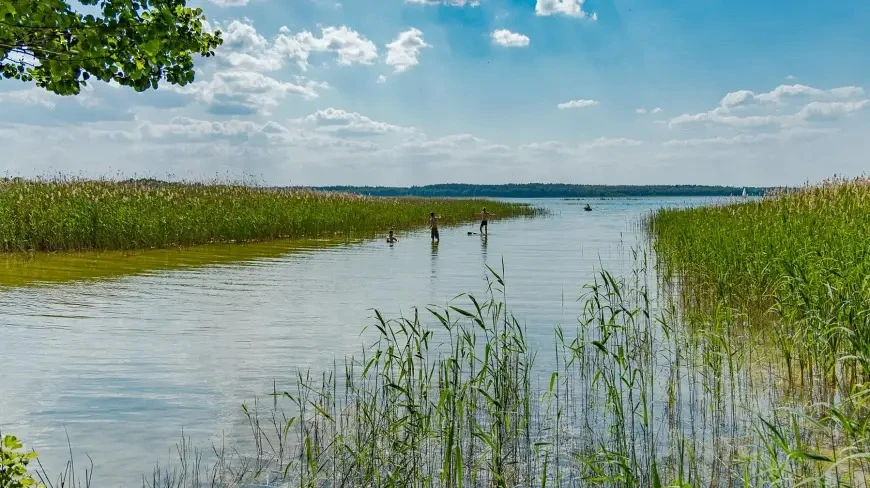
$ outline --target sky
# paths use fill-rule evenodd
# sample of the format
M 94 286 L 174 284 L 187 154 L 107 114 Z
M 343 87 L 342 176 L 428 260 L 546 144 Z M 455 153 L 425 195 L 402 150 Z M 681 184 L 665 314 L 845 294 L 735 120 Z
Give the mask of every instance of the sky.
M 475 183 L 544 182 L 603 184 L 795 185 L 836 176 L 860 176 L 870 168 L 870 67 L 865 48 L 870 45 L 870 3 L 865 0 L 812 1 L 792 0 L 192 0 L 188 5 L 203 8 L 210 29 L 221 29 L 225 42 L 213 58 L 197 60 L 196 82 L 183 87 L 162 84 L 158 90 L 139 94 L 126 87 L 96 82 L 76 97 L 60 97 L 15 80 L 0 80 L 0 172 L 8 176 L 152 177 L 173 179 L 246 181 L 280 185 L 415 185 L 450 182 Z

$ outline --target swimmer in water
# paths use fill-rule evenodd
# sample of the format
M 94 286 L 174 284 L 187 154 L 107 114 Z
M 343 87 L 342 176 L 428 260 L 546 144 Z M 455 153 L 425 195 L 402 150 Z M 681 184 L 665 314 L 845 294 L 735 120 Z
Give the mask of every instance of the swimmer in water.
M 397 242 L 398 240 L 394 235 L 394 231 L 392 230 L 390 230 L 387 238 L 386 241 L 391 244 Z

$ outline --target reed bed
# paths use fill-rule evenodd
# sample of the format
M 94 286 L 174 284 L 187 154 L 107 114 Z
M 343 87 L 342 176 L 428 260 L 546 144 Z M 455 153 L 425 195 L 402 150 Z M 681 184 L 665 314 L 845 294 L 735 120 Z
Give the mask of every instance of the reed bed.
M 647 223 L 655 255 L 635 250 L 635 270 L 618 276 L 602 271 L 580 296 L 582 310 L 574 324 L 554 327 L 552 348 L 532 350 L 522 320 L 513 316 L 503 271 L 490 270 L 489 295 L 481 299 L 463 295 L 443 308 L 429 307 L 392 320 L 376 314 L 377 340 L 325 372 L 301 371 L 277 385 L 270 401 L 243 408 L 252 433 L 250 446 L 202 452 L 183 440 L 176 465 L 159 467 L 143 480 L 143 487 L 328 487 L 351 486 L 477 487 L 554 486 L 623 488 L 780 487 L 867 487 L 870 468 L 870 388 L 866 388 L 866 347 L 857 340 L 868 332 L 867 269 L 866 182 L 838 181 L 731 206 L 659 211 Z M 70 467 L 57 478 L 41 477 L 50 486 L 88 486 L 88 481 L 75 481 Z
M 828 181 L 795 191 L 775 193 L 757 201 L 681 210 L 663 209 L 654 214 L 648 224 L 665 276 L 681 281 L 680 293 L 685 300 L 696 305 L 722 302 L 746 313 L 755 312 L 754 323 L 764 328 L 786 362 L 790 378 L 809 390 L 817 380 L 838 385 L 842 394 L 848 394 L 851 386 L 869 380 L 870 362 L 870 179 Z
M 866 422 L 835 408 L 800 411 L 782 408 L 788 397 L 779 386 L 778 372 L 750 347 L 758 342 L 736 313 L 724 307 L 716 315 L 683 315 L 668 293 L 656 294 L 645 270 L 619 278 L 603 271 L 581 296 L 583 309 L 575 325 L 554 328 L 552 349 L 535 351 L 528 345 L 526 326 L 509 312 L 507 287 L 501 273 L 492 272 L 489 296 L 480 300 L 464 294 L 444 308 L 429 307 L 393 320 L 376 313 L 377 341 L 324 372 L 301 371 L 277 385 L 269 401 L 242 407 L 252 433 L 250 444 L 202 450 L 185 438 L 178 446 L 178 459 L 143 477 L 142 488 L 229 488 L 370 486 L 375 487 L 646 487 L 867 486 Z M 89 487 L 95 468 L 86 464 L 83 475 L 70 462 L 62 473 L 51 477 L 41 466 L 36 477 L 50 487 Z
M 17 179 L 0 182 L 0 252 L 31 251 L 104 250 L 141 249 L 243 241 L 261 241 L 274 239 L 346 236 L 366 237 L 392 229 L 402 231 L 425 226 L 430 212 L 435 212 L 444 226 L 475 220 L 484 205 L 493 214 L 504 218 L 537 215 L 541 210 L 522 204 L 466 199 L 379 198 L 347 194 L 318 192 L 302 189 L 273 189 L 231 184 L 191 184 L 144 181 L 26 180 Z

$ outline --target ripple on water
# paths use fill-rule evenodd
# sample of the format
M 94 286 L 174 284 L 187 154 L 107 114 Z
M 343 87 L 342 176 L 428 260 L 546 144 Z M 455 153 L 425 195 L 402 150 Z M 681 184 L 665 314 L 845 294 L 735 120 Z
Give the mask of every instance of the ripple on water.
M 611 201 L 595 203 L 596 212 L 587 213 L 571 202 L 547 201 L 554 214 L 547 218 L 492 222 L 490 237 L 466 236 L 467 228 L 443 228 L 441 245 L 432 247 L 426 231 L 401 234 L 393 247 L 379 241 L 356 243 L 277 243 L 129 253 L 101 253 L 0 261 L 0 356 L 5 364 L 15 364 L 16 375 L 0 375 L 0 431 L 14 432 L 39 451 L 49 470 L 60 470 L 67 458 L 67 431 L 77 455 L 89 454 L 95 461 L 97 486 L 131 486 L 160 459 L 165 463 L 182 429 L 196 443 L 247 438 L 247 431 L 239 405 L 272 392 L 274 379 L 280 387 L 299 368 L 330 368 L 334 359 L 358 352 L 373 333 L 360 331 L 372 322 L 374 308 L 391 317 L 412 313 L 412 306 L 443 305 L 462 292 L 486 293 L 486 263 L 499 270 L 504 259 L 508 284 L 508 303 L 527 328 L 531 346 L 550 351 L 554 324 L 573 324 L 579 311 L 575 300 L 600 266 L 616 271 L 627 270 L 637 217 L 664 200 Z M 44 284 L 73 279 L 67 284 Z

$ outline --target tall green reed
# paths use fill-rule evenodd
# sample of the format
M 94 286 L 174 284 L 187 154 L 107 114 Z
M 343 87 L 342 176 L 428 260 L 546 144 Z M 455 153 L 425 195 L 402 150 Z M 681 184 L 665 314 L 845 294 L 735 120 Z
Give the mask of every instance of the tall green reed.
M 196 184 L 93 181 L 59 179 L 50 181 L 19 180 L 0 182 L 0 252 L 17 251 L 109 250 L 155 248 L 237 241 L 257 241 L 284 238 L 301 238 L 347 236 L 365 237 L 391 229 L 408 230 L 425 226 L 430 211 L 438 214 L 443 224 L 448 225 L 474 220 L 484 205 L 501 217 L 535 216 L 541 210 L 522 204 L 466 199 L 376 198 L 356 195 L 318 192 L 302 189 L 274 189 L 228 184 Z

